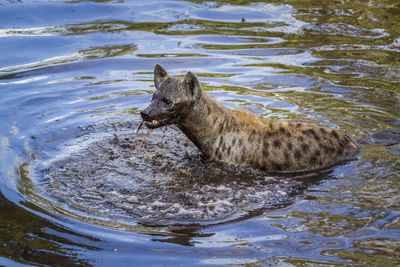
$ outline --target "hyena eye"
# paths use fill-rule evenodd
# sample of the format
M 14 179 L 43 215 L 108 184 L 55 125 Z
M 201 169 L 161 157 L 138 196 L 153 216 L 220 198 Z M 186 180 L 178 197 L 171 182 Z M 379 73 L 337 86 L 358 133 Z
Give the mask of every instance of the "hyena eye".
M 165 106 L 171 107 L 173 103 L 171 103 L 173 102 L 167 99 L 162 99 L 162 103 L 163 102 L 167 105 Z

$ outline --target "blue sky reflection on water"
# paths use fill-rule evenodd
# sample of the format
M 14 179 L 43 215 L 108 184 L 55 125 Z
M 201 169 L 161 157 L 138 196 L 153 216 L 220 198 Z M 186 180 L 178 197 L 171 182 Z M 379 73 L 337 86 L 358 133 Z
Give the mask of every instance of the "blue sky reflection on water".
M 236 4 L 232 1 L 0 1 L 0 114 L 2 121 L 0 132 L 0 225 L 0 264 L 83 265 L 139 264 L 143 265 L 178 264 L 205 265 L 251 264 L 258 265 L 362 264 L 374 266 L 393 266 L 399 264 L 399 226 L 400 99 L 399 95 L 400 7 L 397 1 L 301 1 L 272 1 Z M 313 122 L 344 131 L 362 147 L 359 159 L 337 167 L 328 172 L 305 177 L 276 177 L 250 172 L 222 170 L 218 165 L 203 165 L 196 149 L 171 127 L 166 132 L 156 131 L 147 138 L 134 134 L 140 121 L 139 111 L 148 105 L 154 88 L 152 71 L 155 63 L 160 63 L 173 75 L 183 75 L 190 70 L 198 76 L 205 92 L 231 108 L 246 108 L 266 118 Z

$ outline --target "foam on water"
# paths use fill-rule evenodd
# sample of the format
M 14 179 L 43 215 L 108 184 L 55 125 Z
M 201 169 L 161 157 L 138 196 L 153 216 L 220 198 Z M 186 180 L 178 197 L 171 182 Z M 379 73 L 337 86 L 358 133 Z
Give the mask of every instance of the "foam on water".
M 116 221 L 121 220 L 129 224 L 143 223 L 148 224 L 161 224 L 214 223 L 231 220 L 258 214 L 264 210 L 282 207 L 293 201 L 294 196 L 305 188 L 308 178 L 297 179 L 270 176 L 261 171 L 243 167 L 203 161 L 198 151 L 184 135 L 174 128 L 160 129 L 150 132 L 143 130 L 136 134 L 138 123 L 112 121 L 82 129 L 73 137 L 57 143 L 56 147 L 41 147 L 50 151 L 38 151 L 38 156 L 29 166 L 35 185 L 34 192 L 43 198 L 63 206 L 70 214 Z

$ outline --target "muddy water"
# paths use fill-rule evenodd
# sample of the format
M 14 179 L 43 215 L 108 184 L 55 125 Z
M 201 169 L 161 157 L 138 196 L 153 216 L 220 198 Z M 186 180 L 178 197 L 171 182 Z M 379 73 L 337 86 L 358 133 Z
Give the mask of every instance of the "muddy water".
M 102 222 L 112 228 L 135 226 L 139 223 L 156 225 L 201 224 L 214 224 L 236 219 L 268 209 L 275 209 L 293 202 L 293 197 L 315 179 L 325 177 L 322 172 L 296 176 L 290 175 L 278 177 L 253 169 L 213 162 L 204 162 L 194 145 L 177 129 L 164 129 L 146 133 L 136 133 L 131 130 L 138 128 L 138 124 L 121 123 L 121 116 L 110 122 L 90 127 L 79 137 L 74 137 L 72 143 L 61 143 L 60 154 L 52 153 L 43 157 L 37 154 L 38 159 L 23 167 L 28 173 L 24 179 L 30 182 L 29 175 L 35 173 L 36 181 L 35 188 L 29 193 L 34 197 L 43 197 L 50 196 L 58 200 L 55 209 L 72 209 L 96 223 Z
M 358 264 L 391 266 L 400 264 L 399 247 L 400 233 L 399 226 L 400 122 L 399 118 L 400 8 L 396 1 L 301 1 L 232 2 L 172 1 L 74 1 L 70 2 L 48 1 L 0 1 L 0 165 L 0 265 L 89 265 L 130 264 L 165 265 L 248 264 L 263 265 Z M 316 123 L 344 131 L 361 146 L 360 158 L 323 172 L 300 175 L 274 175 L 251 169 L 203 161 L 197 149 L 174 126 L 149 132 L 144 129 L 137 131 L 140 122 L 139 111 L 147 105 L 154 90 L 152 71 L 155 63 L 161 63 L 172 75 L 183 75 L 189 70 L 197 74 L 206 93 L 232 108 L 246 108 L 263 117 Z

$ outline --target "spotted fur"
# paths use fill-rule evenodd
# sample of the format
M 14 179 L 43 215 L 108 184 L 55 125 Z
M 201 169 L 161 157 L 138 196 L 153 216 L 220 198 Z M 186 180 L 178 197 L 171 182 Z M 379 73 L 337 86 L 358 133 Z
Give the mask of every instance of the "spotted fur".
M 200 84 L 195 75 L 189 72 L 183 80 L 169 76 L 163 68 L 157 64 L 154 71 L 155 83 L 157 89 L 149 106 L 141 113 L 143 120 L 148 121 L 157 120 L 157 127 L 170 124 L 176 124 L 189 139 L 198 147 L 205 159 L 221 161 L 242 165 L 269 171 L 304 171 L 324 168 L 330 166 L 354 156 L 358 151 L 357 145 L 345 134 L 339 131 L 309 123 L 285 121 L 275 121 L 259 117 L 246 110 L 231 110 L 202 92 Z

